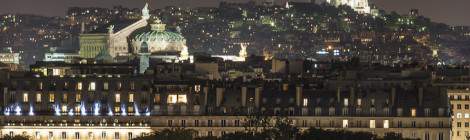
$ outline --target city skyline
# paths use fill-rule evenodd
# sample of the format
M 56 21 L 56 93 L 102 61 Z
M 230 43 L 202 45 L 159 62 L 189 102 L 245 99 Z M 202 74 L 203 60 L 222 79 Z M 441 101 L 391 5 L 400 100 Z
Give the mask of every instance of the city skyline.
M 460 0 L 444 1 L 432 0 L 424 2 L 426 0 L 416 0 L 412 1 L 400 0 L 393 1 L 377 0 L 371 0 L 371 3 L 377 5 L 380 9 L 384 9 L 388 12 L 395 11 L 401 14 L 406 14 L 411 9 L 419 9 L 420 13 L 421 14 L 432 19 L 433 21 L 440 22 L 452 25 L 470 25 L 470 19 L 466 17 L 466 13 L 470 13 L 470 9 L 465 8 L 465 5 L 470 5 L 470 1 Z M 16 1 L 7 1 L 0 5 L 0 14 L 12 13 L 29 14 L 33 14 L 49 16 L 64 16 L 68 7 L 72 7 L 76 6 L 81 7 L 111 7 L 119 5 L 131 8 L 137 8 L 142 7 L 146 0 L 131 1 L 129 0 L 102 0 L 98 1 L 92 0 L 77 0 L 73 1 L 51 0 L 34 1 L 30 0 L 18 0 Z M 173 1 L 165 0 L 152 0 L 150 7 L 162 8 L 166 6 L 197 7 L 216 7 L 221 0 L 203 0 L 195 2 L 188 2 L 184 0 L 177 0 Z M 246 2 L 246 0 L 231 0 L 228 2 Z M 402 3 L 407 2 L 406 5 Z
M 318 139 L 341 140 L 352 138 L 359 140 L 470 140 L 470 26 L 451 26 L 456 24 L 470 25 L 465 6 L 468 2 L 455 0 L 442 3 L 436 0 L 416 0 L 408 2 L 385 0 L 250 0 L 117 0 L 7 0 L 0 7 L 0 102 L 0 140 L 161 140 L 305 140 Z M 3 14 L 3 10 L 14 14 Z M 399 14 L 391 12 L 396 9 Z

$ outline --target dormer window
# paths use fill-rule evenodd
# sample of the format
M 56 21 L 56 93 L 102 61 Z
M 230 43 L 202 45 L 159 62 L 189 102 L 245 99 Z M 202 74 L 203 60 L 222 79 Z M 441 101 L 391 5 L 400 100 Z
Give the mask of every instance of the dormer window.
M 305 98 L 303 100 L 303 106 L 306 107 L 308 106 L 308 100 L 309 99 Z
M 175 94 L 170 94 L 169 96 L 168 94 L 167 102 L 168 104 L 183 103 L 187 103 L 187 96 L 183 94 L 179 95 Z
M 397 108 L 397 116 L 399 117 L 403 116 L 403 109 L 401 108 Z
M 95 91 L 96 89 L 96 83 L 94 82 L 90 82 L 88 90 L 91 91 Z
M 335 108 L 334 107 L 330 107 L 329 110 L 329 116 L 334 116 L 335 114 Z
M 201 88 L 201 86 L 200 85 L 196 85 L 195 84 L 194 89 L 196 93 L 200 92 Z
M 82 90 L 83 84 L 82 86 L 82 82 L 78 82 L 77 85 L 77 90 Z
M 411 117 L 416 117 L 416 110 L 417 109 L 413 108 L 411 110 Z
M 427 117 L 431 116 L 431 112 L 430 108 L 425 108 L 424 111 L 426 117 Z

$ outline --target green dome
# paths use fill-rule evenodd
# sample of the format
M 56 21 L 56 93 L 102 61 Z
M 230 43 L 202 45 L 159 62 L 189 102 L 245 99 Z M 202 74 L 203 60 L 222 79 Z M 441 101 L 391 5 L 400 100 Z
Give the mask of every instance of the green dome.
M 154 23 L 150 24 L 146 27 L 140 28 L 131 33 L 129 37 L 131 40 L 132 49 L 134 53 L 140 53 L 144 52 L 153 53 L 163 51 L 176 51 L 176 52 L 180 51 L 186 47 L 186 39 L 178 32 L 172 32 L 166 30 L 166 25 L 162 23 L 157 19 Z
M 173 42 L 185 41 L 185 38 L 180 34 L 172 32 L 164 31 L 160 31 L 150 30 L 150 31 L 139 33 L 136 34 L 133 40 L 135 41 L 144 42 L 162 41 Z
M 159 20 L 161 19 L 156 19 L 153 23 L 146 27 L 135 31 L 133 36 L 134 36 L 133 41 L 146 42 L 161 41 L 174 42 L 185 41 L 185 39 L 181 34 L 173 32 L 166 31 L 166 24 L 164 24 Z

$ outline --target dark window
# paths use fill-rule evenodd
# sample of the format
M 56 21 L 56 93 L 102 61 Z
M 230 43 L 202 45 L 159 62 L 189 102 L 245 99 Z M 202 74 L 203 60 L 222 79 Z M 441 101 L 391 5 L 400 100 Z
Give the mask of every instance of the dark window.
M 194 126 L 198 127 L 199 125 L 199 120 L 195 120 L 194 122 Z
M 208 125 L 207 123 L 208 127 L 210 127 L 212 126 L 212 120 L 208 120 Z
M 168 120 L 168 126 L 170 126 L 171 128 L 173 121 L 174 120 Z

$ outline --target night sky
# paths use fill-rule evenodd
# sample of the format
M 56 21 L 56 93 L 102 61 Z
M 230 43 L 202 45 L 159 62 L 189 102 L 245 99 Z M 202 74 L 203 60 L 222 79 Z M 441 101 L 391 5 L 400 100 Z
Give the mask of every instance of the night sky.
M 407 13 L 409 9 L 415 8 L 419 9 L 421 14 L 432 18 L 433 21 L 442 22 L 454 25 L 470 25 L 470 0 L 369 0 L 374 3 L 379 7 L 388 11 L 396 11 L 400 13 Z M 111 7 L 117 5 L 122 5 L 126 7 L 137 8 L 141 8 L 146 0 L 1 0 L 0 5 L 0 14 L 9 13 L 23 13 L 53 16 L 61 16 L 65 15 L 67 7 L 76 6 L 91 7 L 89 6 L 100 7 Z M 173 5 L 185 7 L 206 6 L 217 6 L 220 0 L 152 0 L 151 7 L 154 8 L 161 8 L 169 5 Z M 233 1 L 248 1 L 246 0 L 230 0 Z

